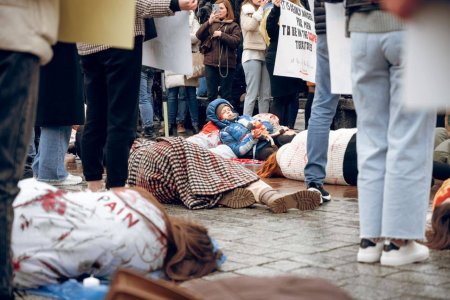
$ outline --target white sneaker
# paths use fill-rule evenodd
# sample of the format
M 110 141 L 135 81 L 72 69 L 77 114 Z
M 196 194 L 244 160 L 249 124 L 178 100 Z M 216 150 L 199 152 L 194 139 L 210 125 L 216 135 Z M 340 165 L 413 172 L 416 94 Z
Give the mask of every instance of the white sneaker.
M 429 256 L 429 248 L 412 240 L 407 241 L 405 245 L 399 247 L 387 240 L 386 240 L 381 257 L 380 261 L 382 265 L 393 266 L 397 266 L 419 262 L 425 261 Z
M 360 247 L 358 252 L 357 255 L 357 260 L 358 262 L 367 263 L 374 263 L 380 261 L 380 258 L 382 254 L 383 246 L 383 241 L 380 241 L 376 243 L 369 239 L 362 238 L 360 243 Z
M 52 182 L 51 184 L 55 186 L 63 186 L 76 185 L 81 183 L 82 181 L 82 177 L 69 174 L 67 178 L 65 180 L 58 182 Z

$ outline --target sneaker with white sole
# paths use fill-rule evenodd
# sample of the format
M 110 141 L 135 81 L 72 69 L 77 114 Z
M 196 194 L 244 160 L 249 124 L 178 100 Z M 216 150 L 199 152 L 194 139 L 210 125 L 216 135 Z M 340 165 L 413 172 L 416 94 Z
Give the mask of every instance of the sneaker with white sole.
M 56 186 L 67 186 L 80 184 L 82 181 L 83 180 L 82 177 L 70 174 L 69 174 L 65 180 L 57 182 L 52 182 L 49 184 Z
M 312 182 L 310 183 L 308 183 L 307 188 L 308 191 L 312 191 L 320 193 L 321 197 L 321 204 L 325 202 L 329 202 L 331 200 L 331 196 L 323 187 L 323 185 Z
M 419 262 L 425 261 L 429 256 L 429 248 L 412 240 L 408 240 L 404 246 L 398 246 L 388 240 L 386 240 L 381 257 L 380 261 L 381 265 L 392 266 L 397 266 Z
M 360 242 L 360 245 L 359 250 L 357 254 L 357 261 L 363 263 L 374 263 L 380 261 L 380 258 L 382 254 L 383 246 L 383 241 L 375 242 L 369 239 L 363 238 L 362 238 Z

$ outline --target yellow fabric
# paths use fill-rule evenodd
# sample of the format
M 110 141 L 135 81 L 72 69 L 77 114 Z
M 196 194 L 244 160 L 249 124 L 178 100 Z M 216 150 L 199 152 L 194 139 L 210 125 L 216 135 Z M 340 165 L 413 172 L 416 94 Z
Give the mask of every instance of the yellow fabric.
M 264 10 L 262 18 L 260 23 L 259 30 L 267 46 L 269 45 L 270 41 L 266 28 L 267 18 L 271 10 L 271 8 L 269 8 Z

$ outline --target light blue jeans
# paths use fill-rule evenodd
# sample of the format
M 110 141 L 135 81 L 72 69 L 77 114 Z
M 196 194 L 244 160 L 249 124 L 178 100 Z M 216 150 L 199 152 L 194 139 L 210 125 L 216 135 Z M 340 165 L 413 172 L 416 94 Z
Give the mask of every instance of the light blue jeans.
M 68 174 L 64 166 L 64 158 L 67 151 L 71 133 L 71 126 L 61 126 L 59 127 L 41 127 L 41 133 L 39 147 L 32 166 L 33 172 L 33 176 L 37 178 L 39 181 L 50 182 L 56 182 L 65 180 L 67 178 Z
M 270 79 L 268 71 L 266 66 L 265 61 L 257 60 L 248 60 L 242 64 L 244 70 L 245 76 L 246 86 L 247 84 L 243 113 L 244 115 L 253 116 L 254 107 L 257 100 L 258 100 L 258 113 L 268 113 L 270 106 L 270 98 L 271 94 L 270 85 Z
M 404 33 L 400 31 L 383 33 L 351 33 L 352 50 L 352 78 L 354 102 L 357 114 L 357 146 L 359 175 L 358 176 L 358 194 L 360 221 L 360 236 L 364 238 L 374 238 L 381 237 L 401 239 L 424 239 L 426 214 L 429 201 L 432 169 L 434 130 L 436 119 L 436 112 L 426 111 L 405 111 L 401 90 L 403 67 L 402 47 Z
M 143 127 L 153 127 L 153 118 L 154 114 L 153 105 L 152 89 L 154 76 L 154 69 L 146 67 L 142 67 L 141 72 L 140 86 L 139 97 L 139 109 Z
M 335 115 L 339 99 L 339 95 L 331 93 L 331 88 L 330 71 L 327 40 L 326 34 L 319 34 L 317 44 L 317 56 L 316 85 L 314 97 L 311 110 L 311 115 L 309 120 L 307 138 L 307 151 L 308 161 L 305 167 L 305 183 L 313 183 L 322 184 L 326 175 L 327 156 L 329 140 L 329 133 L 331 124 Z
M 188 107 L 190 113 L 192 125 L 198 126 L 198 105 L 196 93 L 196 88 L 191 86 L 186 86 L 184 87 L 174 87 L 168 89 L 168 104 L 169 124 L 181 123 L 183 123 L 185 119 L 186 113 Z

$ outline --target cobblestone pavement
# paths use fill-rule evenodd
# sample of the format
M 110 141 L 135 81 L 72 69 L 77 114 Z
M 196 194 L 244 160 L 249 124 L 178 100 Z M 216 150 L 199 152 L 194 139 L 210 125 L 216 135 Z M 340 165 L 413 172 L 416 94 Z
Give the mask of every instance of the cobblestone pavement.
M 242 275 L 263 276 L 272 276 L 287 274 L 305 277 L 321 277 L 344 289 L 355 299 L 450 299 L 450 251 L 431 251 L 431 257 L 427 262 L 398 267 L 385 267 L 378 264 L 360 264 L 355 261 L 359 242 L 358 231 L 358 206 L 355 187 L 327 186 L 333 197 L 332 201 L 313 211 L 301 212 L 293 209 L 284 214 L 273 214 L 263 206 L 258 205 L 245 209 L 216 208 L 207 210 L 189 211 L 185 207 L 176 205 L 166 205 L 169 214 L 193 219 L 205 225 L 209 230 L 211 236 L 217 240 L 227 259 L 221 270 L 199 280 L 214 280 Z M 286 192 L 303 187 L 303 183 L 282 179 L 272 179 L 268 182 L 276 189 Z M 73 174 L 81 174 L 79 163 L 69 169 Z M 70 190 L 79 190 L 85 188 L 85 184 L 66 188 Z M 27 300 L 44 299 L 39 297 L 27 296 Z M 188 288 L 191 282 L 182 283 Z

